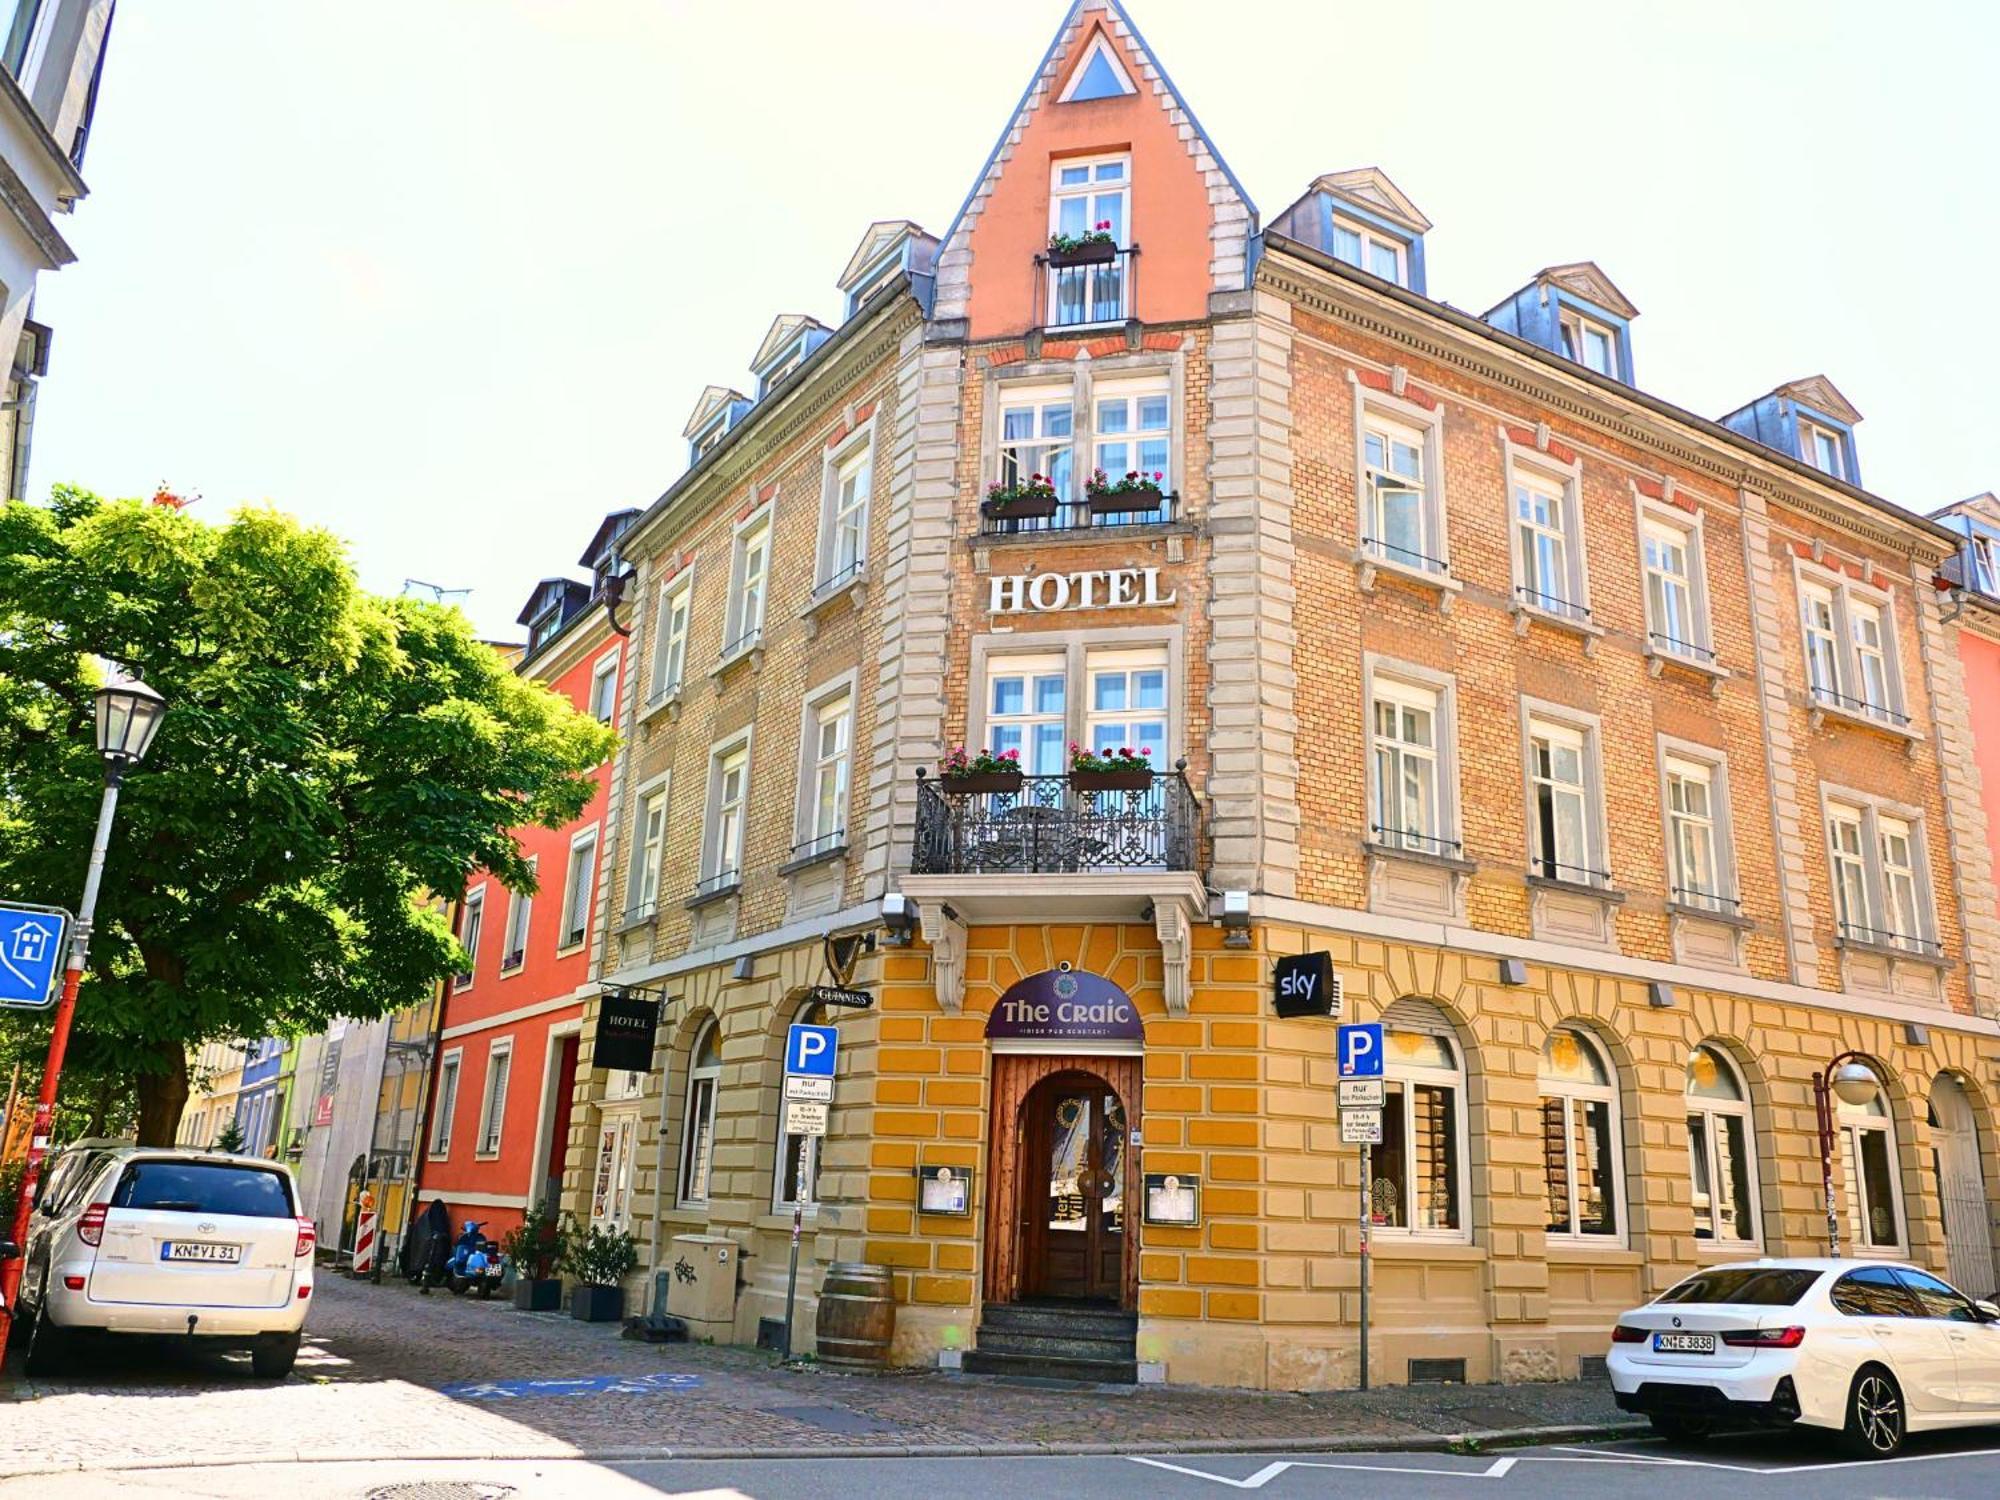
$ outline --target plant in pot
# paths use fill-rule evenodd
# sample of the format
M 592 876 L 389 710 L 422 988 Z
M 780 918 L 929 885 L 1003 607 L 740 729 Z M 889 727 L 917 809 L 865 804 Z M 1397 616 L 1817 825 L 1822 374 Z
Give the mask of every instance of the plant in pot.
M 503 1237 L 502 1250 L 515 1275 L 513 1298 L 516 1309 L 525 1311 L 555 1311 L 561 1307 L 562 1283 L 555 1271 L 565 1252 L 565 1228 L 555 1210 L 547 1205 L 532 1205 L 525 1213 L 522 1222 Z
M 1089 513 L 1093 516 L 1124 514 L 1153 514 L 1160 511 L 1164 503 L 1164 494 L 1161 487 L 1163 472 L 1155 471 L 1149 474 L 1133 469 L 1115 480 L 1099 467 L 1085 483 L 1085 495 Z
M 1094 754 L 1073 741 L 1070 746 L 1071 758 L 1070 783 L 1075 790 L 1086 792 L 1121 791 L 1145 791 L 1151 788 L 1155 773 L 1149 761 L 1149 752 L 1143 748 L 1135 751 L 1127 746 Z
M 1046 475 L 1034 474 L 1025 479 L 1008 482 L 997 481 L 990 485 L 980 507 L 982 516 L 991 521 L 1014 520 L 1048 520 L 1054 518 L 1061 499 L 1053 483 Z
M 637 1240 L 627 1232 L 593 1224 L 584 1230 L 571 1215 L 566 1227 L 559 1268 L 576 1283 L 570 1295 L 570 1317 L 580 1321 L 616 1321 L 623 1317 L 623 1279 L 638 1267 Z
M 972 754 L 961 744 L 945 758 L 939 771 L 945 790 L 963 793 L 1019 793 L 1024 782 L 1017 749 L 997 753 L 984 750 Z
M 1056 233 L 1050 236 L 1047 255 L 1050 265 L 1059 266 L 1108 262 L 1116 256 L 1118 247 L 1109 219 L 1097 222 L 1091 230 L 1075 235 Z

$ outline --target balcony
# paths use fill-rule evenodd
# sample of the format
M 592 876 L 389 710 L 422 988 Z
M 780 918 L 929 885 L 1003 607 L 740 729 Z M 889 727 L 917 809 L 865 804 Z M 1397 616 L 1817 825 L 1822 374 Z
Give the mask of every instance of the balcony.
M 1023 501 L 995 509 L 990 502 L 981 501 L 979 537 L 986 538 L 1092 531 L 1115 531 L 1137 526 L 1170 525 L 1179 521 L 1179 496 L 1177 491 L 1159 495 L 1157 505 L 1147 505 L 1145 498 L 1131 493 L 1083 500 Z
M 1185 778 L 1184 767 L 1155 776 L 1151 787 L 1142 791 L 1077 791 L 1068 775 L 1024 776 L 1018 792 L 955 791 L 939 780 L 921 776 L 912 871 L 916 874 L 1075 874 L 1135 871 L 1193 871 L 1197 852 L 1198 804 Z
M 1034 325 L 1046 329 L 1079 328 L 1120 324 L 1135 316 L 1138 246 L 1086 250 L 1073 257 L 1041 253 L 1034 257 Z

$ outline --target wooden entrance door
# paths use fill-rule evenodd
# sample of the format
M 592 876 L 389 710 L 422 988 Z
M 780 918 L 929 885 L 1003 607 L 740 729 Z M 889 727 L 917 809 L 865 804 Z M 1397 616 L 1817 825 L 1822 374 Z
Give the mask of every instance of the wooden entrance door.
M 1136 1304 L 1137 1151 L 1133 1149 L 1140 1070 L 1138 1057 L 1069 1058 L 1004 1055 L 995 1059 L 992 1182 L 986 1263 L 986 1299 L 1003 1303 L 1031 1297 L 1092 1301 L 1130 1308 Z

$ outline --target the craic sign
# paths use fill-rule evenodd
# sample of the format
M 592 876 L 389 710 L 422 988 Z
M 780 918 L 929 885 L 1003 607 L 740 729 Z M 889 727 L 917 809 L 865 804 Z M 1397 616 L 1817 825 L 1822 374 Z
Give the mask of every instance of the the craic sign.
M 1025 1041 L 1143 1041 L 1143 1029 L 1136 1005 L 1125 992 L 1100 976 L 1063 967 L 1028 976 L 1005 990 L 989 1016 L 986 1033 L 989 1038 Z
M 989 610 L 995 614 L 1041 613 L 1104 609 L 1159 607 L 1174 605 L 1178 592 L 1171 584 L 1163 585 L 1158 567 L 1084 570 L 1070 573 L 1047 572 L 995 576 L 990 579 Z

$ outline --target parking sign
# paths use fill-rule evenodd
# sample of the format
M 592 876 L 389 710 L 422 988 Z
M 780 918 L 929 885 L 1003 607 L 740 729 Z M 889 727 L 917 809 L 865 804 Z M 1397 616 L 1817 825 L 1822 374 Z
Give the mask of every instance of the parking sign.
M 785 1071 L 789 1074 L 830 1077 L 835 1075 L 837 1040 L 837 1029 L 832 1026 L 793 1024 L 788 1031 Z
M 64 910 L 10 903 L 0 905 L 0 1007 L 40 1008 L 53 1003 L 62 973 L 69 916 Z
M 1378 1023 L 1354 1023 L 1340 1025 L 1337 1039 L 1338 1045 L 1339 1073 L 1340 1077 L 1380 1077 L 1383 1071 L 1383 1027 Z

